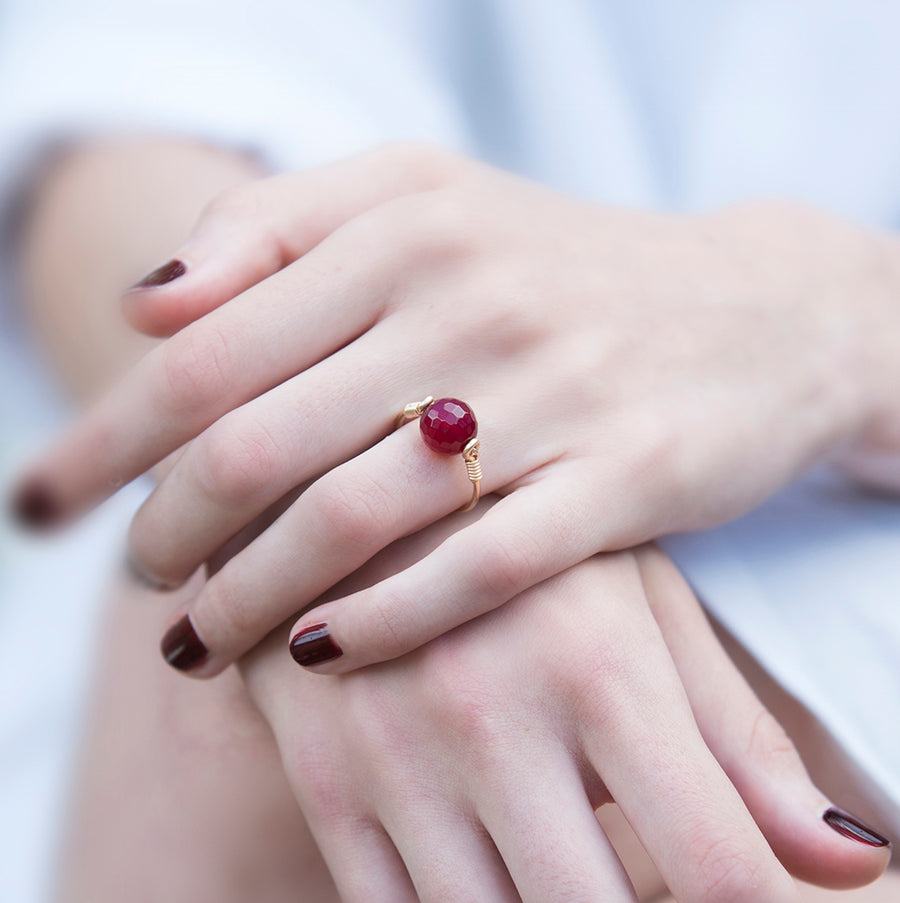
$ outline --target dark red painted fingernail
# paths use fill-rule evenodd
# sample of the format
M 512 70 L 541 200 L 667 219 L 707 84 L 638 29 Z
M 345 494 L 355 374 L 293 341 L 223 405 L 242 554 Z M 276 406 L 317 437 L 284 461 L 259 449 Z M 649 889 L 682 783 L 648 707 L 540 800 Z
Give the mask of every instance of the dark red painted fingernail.
M 168 630 L 161 642 L 161 651 L 167 663 L 178 670 L 185 671 L 193 670 L 203 664 L 208 656 L 208 650 L 198 636 L 188 616 L 186 614 Z
M 13 496 L 11 503 L 11 512 L 13 516 L 20 525 L 33 529 L 46 529 L 59 522 L 62 514 L 61 508 L 55 496 L 47 485 L 37 482 L 23 484 Z
M 292 638 L 290 645 L 291 655 L 297 663 L 305 667 L 322 663 L 339 657 L 344 653 L 340 647 L 329 634 L 327 624 L 321 623 L 303 629 Z
M 164 264 L 152 271 L 131 287 L 130 291 L 147 288 L 159 287 L 168 284 L 186 273 L 187 269 L 186 265 L 180 260 L 174 259 Z
M 836 808 L 830 808 L 823 814 L 823 819 L 827 824 L 844 837 L 875 847 L 884 847 L 890 845 L 890 840 L 848 813 Z

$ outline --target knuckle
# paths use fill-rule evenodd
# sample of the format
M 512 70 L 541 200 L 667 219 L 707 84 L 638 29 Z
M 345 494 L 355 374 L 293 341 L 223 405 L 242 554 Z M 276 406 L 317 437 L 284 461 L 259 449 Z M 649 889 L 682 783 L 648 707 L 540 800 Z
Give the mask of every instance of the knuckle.
M 255 596 L 232 586 L 227 579 L 227 571 L 223 570 L 219 575 L 208 583 L 206 589 L 196 602 L 194 612 L 205 639 L 209 636 L 215 649 L 217 658 L 224 660 L 250 647 L 258 637 L 260 630 L 260 610 Z
M 314 814 L 317 821 L 326 826 L 333 826 L 343 822 L 349 814 L 347 804 L 337 784 L 331 782 L 325 775 L 313 770 L 306 773 L 302 795 L 307 811 Z
M 573 653 L 564 662 L 563 657 L 555 664 L 554 685 L 568 698 L 585 730 L 593 731 L 603 736 L 617 734 L 623 725 L 631 723 L 634 694 L 633 681 L 634 665 L 623 652 L 622 647 L 608 635 L 596 639 L 588 655 L 583 650 Z
M 686 865 L 691 871 L 685 875 L 685 885 L 692 888 L 691 899 L 697 899 L 701 903 L 755 903 L 761 899 L 775 903 L 796 903 L 797 895 L 793 882 L 767 846 L 762 842 L 755 844 L 741 839 L 722 825 L 709 824 L 687 833 L 692 839 L 692 848 L 702 852 L 687 859 Z
M 391 257 L 397 267 L 410 273 L 419 273 L 426 266 L 429 270 L 452 263 L 469 254 L 472 248 L 476 213 L 469 201 L 468 195 L 454 187 L 443 187 L 412 195 L 407 195 L 373 212 L 369 227 L 378 246 L 390 248 Z
M 345 724 L 364 741 L 368 755 L 381 755 L 394 747 L 395 742 L 401 743 L 406 732 L 403 720 L 404 703 L 409 701 L 399 695 L 389 682 L 376 679 L 360 679 L 360 675 L 352 673 L 347 677 L 347 682 L 353 684 L 353 691 L 345 696 Z
M 505 601 L 516 595 L 523 589 L 533 583 L 537 568 L 536 562 L 539 551 L 533 544 L 522 537 L 515 541 L 508 538 L 485 537 L 471 554 L 469 565 L 483 593 L 494 599 Z
M 420 197 L 426 205 L 419 218 L 419 236 L 434 249 L 443 255 L 453 259 L 469 252 L 473 245 L 473 236 L 484 231 L 484 218 L 483 207 L 472 194 L 454 186 L 434 190 Z
M 679 445 L 677 432 L 670 418 L 657 416 L 647 416 L 642 422 L 636 436 L 638 447 L 637 463 L 642 475 L 663 472 L 670 478 L 675 470 L 676 454 Z
M 185 330 L 163 345 L 162 367 L 164 376 L 164 403 L 167 408 L 179 414 L 193 414 L 205 412 L 211 405 L 218 407 L 230 372 L 233 353 L 230 340 L 223 331 L 204 322 Z
M 517 270 L 505 260 L 482 262 L 475 274 L 471 290 L 467 292 L 467 315 L 461 326 L 461 335 L 458 341 L 474 344 L 476 348 L 483 346 L 498 354 L 514 354 L 540 345 L 546 339 L 552 325 L 549 321 L 547 306 L 535 300 L 535 292 L 527 277 L 513 276 Z
M 730 838 L 718 838 L 708 844 L 696 864 L 695 880 L 697 884 L 698 898 L 704 903 L 746 903 L 760 899 L 760 892 L 764 883 L 764 865 L 759 859 Z
M 453 152 L 427 142 L 411 140 L 401 140 L 387 143 L 376 151 L 385 158 L 388 163 L 406 176 L 419 189 L 435 188 L 447 183 L 462 169 L 463 158 Z
M 747 756 L 760 763 L 767 773 L 795 775 L 805 772 L 800 755 L 791 739 L 777 720 L 767 709 L 761 709 L 754 720 L 747 742 Z
M 257 181 L 235 185 L 222 190 L 205 206 L 200 215 L 200 223 L 204 224 L 220 220 L 242 219 L 249 210 L 254 210 L 260 207 L 265 194 L 265 187 L 272 179 L 264 179 Z
M 315 484 L 312 502 L 315 507 L 315 517 L 322 524 L 323 533 L 340 546 L 354 548 L 370 548 L 379 544 L 378 537 L 383 535 L 385 529 L 391 522 L 391 510 L 389 494 L 374 476 L 362 473 L 350 473 L 339 470 L 322 478 Z
M 351 805 L 351 789 L 347 785 L 347 778 L 340 768 L 339 757 L 335 757 L 332 745 L 323 741 L 311 743 L 307 740 L 287 751 L 287 756 L 293 760 L 293 774 L 302 775 L 300 795 L 305 809 L 321 825 L 331 828 L 342 825 L 348 830 L 353 830 L 355 826 L 362 827 L 353 816 L 358 814 L 358 809 Z
M 393 595 L 379 595 L 372 601 L 369 611 L 367 630 L 370 646 L 378 651 L 381 657 L 388 659 L 396 657 L 408 651 L 412 641 L 409 619 L 406 615 L 409 608 L 400 597 Z
M 490 751 L 504 734 L 502 726 L 502 708 L 497 705 L 494 688 L 487 684 L 486 671 L 470 668 L 463 655 L 455 652 L 450 655 L 440 655 L 437 662 L 432 661 L 428 673 L 429 678 L 427 685 L 432 709 L 440 714 L 450 733 L 460 744 L 463 749 Z
M 639 415 L 631 414 L 621 421 L 620 435 L 628 437 L 617 458 L 618 478 L 622 484 L 631 487 L 640 499 L 653 499 L 660 517 L 668 510 L 673 520 L 681 515 L 682 507 L 677 501 L 690 498 L 690 480 L 685 470 L 682 438 L 668 412 L 649 411 Z M 670 524 L 661 522 L 658 532 L 665 533 Z
M 238 430 L 227 421 L 220 421 L 204 435 L 197 445 L 198 461 L 196 465 L 199 483 L 207 496 L 227 505 L 244 506 L 264 495 L 268 497 L 282 481 L 285 465 L 282 452 L 270 431 L 263 424 L 243 423 Z

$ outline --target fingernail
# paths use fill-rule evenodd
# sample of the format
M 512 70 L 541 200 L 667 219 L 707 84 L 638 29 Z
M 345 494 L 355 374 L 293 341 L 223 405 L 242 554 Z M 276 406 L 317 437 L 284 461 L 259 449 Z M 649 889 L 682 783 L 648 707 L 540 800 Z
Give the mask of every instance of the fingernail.
M 130 288 L 129 291 L 147 288 L 158 287 L 167 284 L 184 275 L 187 270 L 186 266 L 181 260 L 173 259 L 157 268 L 148 274 Z
M 333 640 L 328 631 L 327 624 L 321 623 L 305 628 L 293 637 L 290 644 L 291 655 L 297 663 L 305 667 L 322 663 L 340 657 L 343 653 L 339 645 Z
M 843 836 L 873 847 L 884 847 L 890 845 L 890 840 L 848 813 L 836 808 L 830 808 L 823 814 L 823 820 L 832 828 Z
M 208 650 L 198 636 L 188 616 L 186 614 L 168 630 L 161 642 L 161 649 L 163 656 L 169 665 L 181 671 L 187 671 L 195 669 L 204 663 L 208 656 Z
M 52 526 L 61 519 L 61 509 L 53 493 L 45 484 L 37 482 L 25 483 L 14 495 L 11 502 L 11 514 L 20 525 L 33 529 L 45 529 Z

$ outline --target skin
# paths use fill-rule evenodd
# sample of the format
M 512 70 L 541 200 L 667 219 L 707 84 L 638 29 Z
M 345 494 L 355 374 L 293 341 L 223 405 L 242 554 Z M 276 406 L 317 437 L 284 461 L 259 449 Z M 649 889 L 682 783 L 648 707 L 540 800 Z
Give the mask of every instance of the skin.
M 870 850 L 835 835 L 818 820 L 818 815 L 827 800 L 813 789 L 795 756 L 786 752 L 785 738 L 778 730 L 760 732 L 756 728 L 765 714 L 725 658 L 714 662 L 721 653 L 689 593 L 669 566 L 653 551 L 605 557 L 600 568 L 598 559 L 581 566 L 579 572 L 558 579 L 561 583 L 536 588 L 489 617 L 467 626 L 464 630 L 440 639 L 426 650 L 379 670 L 378 680 L 367 675 L 349 675 L 345 680 L 324 682 L 314 675 L 299 673 L 283 652 L 283 639 L 276 634 L 244 664 L 250 689 L 272 725 L 291 783 L 301 800 L 321 799 L 331 785 L 321 781 L 318 785 L 309 782 L 316 770 L 309 767 L 308 739 L 301 729 L 311 705 L 318 712 L 317 723 L 322 724 L 327 746 L 335 755 L 347 755 L 346 784 L 338 786 L 356 808 L 348 818 L 358 824 L 360 816 L 372 824 L 374 813 L 369 808 L 377 805 L 379 813 L 388 813 L 393 798 L 393 814 L 379 814 L 379 818 L 400 820 L 412 810 L 402 795 L 391 793 L 410 776 L 409 761 L 398 759 L 377 776 L 380 783 L 376 785 L 366 767 L 373 753 L 384 756 L 395 749 L 394 743 L 379 749 L 379 742 L 384 743 L 385 723 L 401 726 L 410 703 L 419 706 L 416 727 L 424 734 L 411 742 L 413 748 L 426 741 L 434 746 L 436 760 L 450 762 L 454 757 L 447 752 L 446 719 L 448 701 L 457 704 L 452 733 L 466 741 L 459 745 L 466 750 L 478 747 L 479 732 L 491 725 L 473 718 L 466 707 L 466 694 L 450 699 L 421 697 L 422 673 L 438 678 L 434 686 L 456 687 L 464 680 L 471 680 L 475 668 L 458 668 L 465 656 L 494 657 L 494 651 L 501 646 L 497 637 L 507 638 L 521 630 L 521 641 L 506 643 L 511 653 L 521 656 L 534 647 L 534 637 L 546 638 L 546 619 L 542 615 L 555 611 L 561 628 L 552 635 L 576 644 L 543 662 L 551 686 L 561 686 L 561 709 L 593 715 L 594 729 L 586 731 L 596 736 L 599 724 L 602 727 L 610 722 L 602 707 L 590 704 L 601 700 L 618 710 L 616 683 L 609 681 L 609 668 L 600 669 L 595 684 L 585 684 L 584 674 L 593 670 L 585 666 L 584 656 L 597 648 L 578 651 L 578 639 L 584 640 L 583 619 L 586 610 L 598 611 L 597 599 L 627 599 L 634 592 L 644 607 L 627 604 L 621 611 L 627 623 L 633 615 L 635 630 L 661 631 L 667 622 L 676 626 L 663 644 L 657 636 L 655 647 L 644 640 L 635 640 L 643 652 L 655 648 L 671 678 L 661 682 L 668 693 L 675 696 L 661 696 L 658 709 L 646 709 L 647 693 L 641 694 L 640 704 L 631 707 L 634 714 L 643 710 L 648 717 L 680 712 L 681 728 L 673 728 L 675 754 L 687 748 L 689 753 L 684 763 L 688 768 L 681 786 L 685 788 L 703 787 L 710 794 L 709 806 L 698 806 L 703 812 L 713 812 L 713 821 L 725 830 L 711 831 L 706 843 L 693 844 L 679 851 L 677 831 L 671 831 L 672 838 L 651 823 L 655 815 L 665 812 L 666 800 L 658 801 L 656 809 L 631 803 L 632 819 L 642 826 L 643 840 L 653 848 L 680 900 L 738 900 L 753 892 L 745 877 L 752 872 L 758 888 L 765 888 L 766 900 L 793 899 L 793 892 L 735 791 L 736 784 L 745 797 L 754 798 L 753 813 L 793 869 L 829 883 L 857 883 L 877 876 L 886 863 L 887 852 Z M 532 755 L 522 759 L 536 768 L 550 766 L 553 777 L 574 767 L 576 777 L 569 783 L 567 793 L 574 792 L 577 800 L 579 782 L 583 798 L 579 805 L 583 814 L 587 805 L 604 801 L 608 792 L 605 782 L 629 756 L 572 755 L 572 749 L 587 741 L 578 732 L 583 726 L 564 719 L 561 722 L 555 711 L 549 726 L 542 731 L 556 738 L 569 737 L 554 752 L 552 743 L 531 747 Z M 564 888 L 567 881 L 582 882 L 581 887 L 595 886 L 585 882 L 616 882 L 617 868 L 610 868 L 612 860 L 597 861 L 599 845 L 582 846 L 584 856 L 573 855 L 572 846 L 549 841 L 545 849 L 552 853 L 549 871 L 529 872 L 527 857 L 519 868 L 509 868 L 525 899 L 556 899 L 560 883 Z M 514 852 L 518 844 L 526 844 L 526 837 L 500 840 L 504 825 L 495 812 L 505 810 L 504 800 L 521 805 L 522 774 L 507 775 L 498 767 L 493 797 L 476 782 L 484 777 L 484 763 L 463 760 L 457 765 L 470 783 L 461 798 L 459 788 L 440 785 L 413 789 L 430 792 L 454 810 L 477 802 L 494 809 L 493 823 L 497 826 L 491 836 Z M 693 677 L 695 689 L 691 691 L 690 667 L 684 663 L 703 661 L 707 667 L 721 667 L 723 674 L 728 674 L 733 691 L 724 695 L 729 701 L 728 712 L 736 712 L 733 725 L 719 733 L 702 728 L 702 685 L 709 686 L 708 674 Z M 478 848 L 484 856 L 484 834 L 472 830 L 471 820 L 462 825 L 441 817 L 422 825 L 415 821 L 403 829 L 410 838 L 425 829 L 436 840 L 449 825 L 456 831 L 457 845 L 436 843 L 435 847 L 448 850 L 443 876 L 465 875 L 465 866 L 472 847 L 466 848 L 466 837 L 483 844 Z M 414 544 L 443 538 L 433 532 L 387 552 L 375 566 L 375 571 L 358 575 L 354 580 L 366 583 L 390 573 L 396 566 L 419 560 L 424 551 Z M 621 634 L 608 634 L 605 660 L 619 663 L 611 670 L 629 681 L 646 680 L 640 655 L 625 656 L 620 644 Z M 522 675 L 523 659 L 499 659 L 491 665 L 501 670 L 490 684 L 498 689 L 490 703 L 495 706 L 495 718 L 508 712 L 510 692 L 500 692 L 505 672 L 508 691 L 519 686 L 509 675 Z M 334 838 L 342 833 L 341 819 L 325 816 L 314 803 L 306 808 L 313 813 L 310 822 L 314 834 L 324 839 L 325 856 L 336 856 Z M 530 708 L 520 710 L 519 724 L 535 724 L 540 734 L 541 717 L 549 715 L 539 681 L 529 687 L 522 685 L 537 695 L 523 701 Z M 740 756 L 748 748 L 748 736 L 766 738 L 753 751 L 762 763 L 770 765 L 774 758 L 792 764 L 777 775 L 778 780 L 762 779 L 759 774 L 770 769 L 759 766 L 754 775 L 754 756 Z M 393 721 L 373 723 L 369 704 L 373 693 L 387 699 L 389 712 L 393 705 Z M 551 811 L 549 805 L 532 812 L 529 807 L 522 808 L 522 823 L 530 825 L 534 835 L 543 837 L 541 818 Z M 142 762 L 139 742 L 125 748 L 126 755 L 115 755 L 110 758 L 121 767 L 127 776 L 129 762 Z M 648 722 L 621 722 L 623 748 L 640 737 L 634 732 L 648 729 Z M 495 899 L 509 899 L 509 875 L 503 869 L 494 869 Z M 680 670 L 677 635 L 683 629 L 685 612 L 692 611 L 696 629 L 687 632 Z M 404 847 L 406 861 L 415 881 L 432 880 L 426 869 L 414 865 L 415 857 Z M 358 864 L 349 850 L 337 859 L 348 865 L 346 876 L 341 868 L 341 880 L 352 883 Z M 655 606 L 647 589 L 647 582 L 655 585 L 657 579 L 674 591 L 670 593 L 659 590 L 659 596 L 670 601 Z M 580 843 L 597 837 L 595 827 L 581 816 L 576 839 Z M 723 835 L 730 845 L 728 856 L 704 857 L 705 848 L 715 846 Z M 691 709 L 686 708 L 685 691 L 701 727 L 700 734 L 690 727 Z M 629 780 L 627 775 L 618 776 L 627 798 L 628 786 L 641 787 L 641 780 Z M 118 638 L 137 625 L 127 619 L 114 630 Z M 538 771 L 526 783 L 529 788 L 548 784 Z M 573 833 L 569 823 L 557 823 L 554 836 Z M 554 602 L 562 596 L 572 603 L 551 607 L 546 600 L 546 593 Z M 647 576 L 636 558 L 649 559 L 650 565 L 643 565 L 658 576 Z M 528 628 L 528 613 L 541 611 L 542 617 Z M 243 723 L 242 706 L 232 706 L 237 723 Z M 92 821 L 94 832 L 104 822 L 102 810 Z M 582 616 L 566 622 L 564 612 L 574 609 Z M 698 869 L 679 869 L 678 862 L 696 862 Z M 643 763 L 646 778 L 660 763 Z M 674 604 L 679 615 L 665 616 L 666 605 Z M 348 743 L 346 734 L 350 724 L 359 728 Z M 363 722 L 349 721 L 347 712 L 356 712 Z M 617 891 L 626 900 L 627 888 L 619 882 Z M 395 885 L 388 896 L 388 899 L 402 899 L 389 895 L 399 893 L 401 885 Z M 776 818 L 772 801 L 778 800 L 782 807 Z M 182 606 L 192 604 L 189 591 L 181 601 Z M 250 737 L 261 740 L 264 732 L 250 731 Z M 524 661 L 529 673 L 534 661 L 526 655 Z M 723 765 L 733 784 L 729 783 L 716 763 Z M 215 735 L 217 730 L 214 718 L 207 729 Z M 226 847 L 237 842 L 232 836 L 221 844 Z M 137 630 L 130 637 L 146 636 L 146 630 Z M 609 773 L 602 775 L 603 781 L 597 783 L 598 770 Z M 735 861 L 743 865 L 737 872 L 731 866 Z M 186 863 L 183 879 L 188 880 L 189 864 Z M 519 742 L 522 739 L 514 730 L 510 736 Z M 225 779 L 214 775 L 212 786 Z M 279 787 L 276 780 L 272 796 L 278 795 Z M 106 700 L 111 708 L 123 703 Z M 367 736 L 366 746 L 359 744 L 361 736 Z M 75 857 L 76 861 L 91 861 L 89 857 Z M 193 743 L 184 744 L 189 755 Z M 251 837 L 246 850 L 254 850 Z M 600 607 L 603 618 L 611 613 Z M 417 792 L 412 793 L 413 800 L 422 798 Z M 103 844 L 94 846 L 94 856 Z M 166 692 L 177 694 L 171 685 Z M 338 711 L 336 700 L 344 701 Z M 590 635 L 602 638 L 602 631 Z M 200 737 L 188 737 L 196 744 Z M 714 757 L 709 750 L 718 746 Z M 667 773 L 673 762 L 665 763 Z M 442 893 L 429 888 L 426 893 Z M 650 670 L 658 676 L 659 667 Z M 471 887 L 458 890 L 471 893 Z M 794 819 L 794 830 L 787 830 Z M 526 637 L 532 635 L 531 648 Z M 711 714 L 710 720 L 722 722 Z M 160 833 L 166 829 L 158 822 Z M 352 581 L 345 589 L 355 588 Z M 192 711 L 195 702 L 184 711 Z M 197 862 L 193 862 L 195 880 Z M 191 798 L 190 787 L 185 796 Z
M 392 846 L 377 853 L 386 831 L 401 854 L 421 900 L 518 900 L 508 884 L 507 872 L 523 900 L 632 899 L 626 884 L 616 884 L 615 862 L 589 812 L 614 798 L 678 901 L 797 899 L 743 814 L 745 803 L 782 862 L 795 874 L 827 884 L 847 886 L 862 860 L 815 817 L 828 805 L 810 781 L 792 745 L 721 650 L 691 594 L 669 562 L 655 548 L 599 557 L 522 595 L 507 606 L 393 663 L 326 681 L 312 674 L 303 677 L 320 692 L 308 697 L 296 683 L 292 705 L 267 682 L 270 674 L 289 674 L 292 662 L 276 655 L 278 635 L 244 664 L 251 696 L 262 690 L 260 703 L 274 729 L 297 794 L 328 862 L 341 863 L 339 885 L 348 900 L 364 899 L 374 858 L 389 889 L 385 900 L 406 899 L 400 878 L 391 883 Z M 392 547 L 350 582 L 359 587 L 415 559 L 457 525 L 451 521 Z M 487 836 L 497 845 L 506 866 L 496 863 Z M 260 673 L 255 655 L 267 656 Z M 370 851 L 362 867 L 360 849 Z
M 133 292 L 125 301 L 130 320 L 150 333 L 182 330 L 152 353 L 36 464 L 30 480 L 46 487 L 70 516 L 193 440 L 135 519 L 129 543 L 138 568 L 163 585 L 177 585 L 231 536 L 298 484 L 313 483 L 277 521 L 212 579 L 190 609 L 191 621 L 211 654 L 196 676 L 212 676 L 390 542 L 449 514 L 470 495 L 462 466 L 426 449 L 411 426 L 390 433 L 391 417 L 413 395 L 463 396 L 479 416 L 485 491 L 504 496 L 492 511 L 400 574 L 301 618 L 294 631 L 322 621 L 345 654 L 321 668 L 334 674 L 401 655 L 597 552 L 626 548 L 671 531 L 708 527 L 746 511 L 821 457 L 851 448 L 851 460 L 900 448 L 895 385 L 900 255 L 896 238 L 836 221 L 817 211 L 768 202 L 687 218 L 607 209 L 560 196 L 489 168 L 430 149 L 392 147 L 312 172 L 276 178 L 223 194 L 205 213 L 178 255 L 189 271 L 169 285 Z

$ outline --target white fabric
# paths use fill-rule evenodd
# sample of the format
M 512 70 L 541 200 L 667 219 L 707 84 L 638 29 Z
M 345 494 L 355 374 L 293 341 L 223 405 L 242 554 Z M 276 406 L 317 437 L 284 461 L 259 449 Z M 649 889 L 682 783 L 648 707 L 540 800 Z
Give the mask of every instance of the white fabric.
M 785 491 L 742 519 L 707 533 L 667 538 L 662 544 L 690 580 L 697 593 L 772 675 L 818 717 L 867 779 L 872 805 L 896 837 L 900 828 L 900 622 L 897 592 L 900 581 L 900 502 L 864 494 L 833 473 L 822 472 Z
M 253 0 L 158 0 L 154 3 L 47 0 L 9 0 L 0 10 L 0 198 L 49 137 L 131 129 L 187 135 L 260 150 L 279 168 L 309 165 L 397 137 L 426 139 L 476 154 L 571 192 L 610 203 L 697 210 L 747 197 L 779 195 L 805 199 L 873 224 L 896 225 L 900 217 L 900 6 L 869 0 L 626 2 L 511 0 Z M 886 818 L 900 831 L 900 776 L 897 584 L 900 507 L 817 477 L 737 523 L 702 536 L 674 539 L 667 545 L 707 603 L 779 680 L 821 718 L 876 789 Z M 25 540 L 3 528 L 0 560 L 0 899 L 30 903 L 41 898 L 88 655 L 91 620 L 138 491 L 115 500 L 87 524 L 52 546 Z M 0 351 L 1 466 L 6 475 L 58 417 L 58 407 L 6 320 Z

